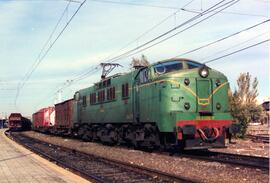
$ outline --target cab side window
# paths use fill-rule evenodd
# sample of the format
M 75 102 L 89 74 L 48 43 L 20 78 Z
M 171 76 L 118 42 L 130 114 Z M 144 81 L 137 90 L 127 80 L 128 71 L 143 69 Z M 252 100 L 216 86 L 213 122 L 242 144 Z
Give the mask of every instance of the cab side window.
M 148 82 L 149 78 L 149 70 L 148 69 L 144 69 L 140 72 L 139 77 L 139 82 L 140 84 Z
M 204 66 L 202 64 L 189 61 L 187 63 L 189 69 L 198 68 Z
M 85 108 L 87 104 L 86 101 L 86 96 L 83 96 L 82 101 L 83 99 L 82 104 Z

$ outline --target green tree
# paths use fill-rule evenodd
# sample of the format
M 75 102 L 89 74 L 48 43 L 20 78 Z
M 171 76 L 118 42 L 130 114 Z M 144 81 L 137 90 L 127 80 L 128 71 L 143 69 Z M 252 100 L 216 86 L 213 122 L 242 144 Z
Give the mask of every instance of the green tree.
M 142 67 L 149 66 L 150 64 L 147 59 L 145 55 L 142 55 L 140 59 L 138 58 L 134 58 L 133 56 L 130 66 L 132 67 L 130 68 Z
M 230 90 L 229 95 L 229 99 L 231 108 L 231 112 L 234 119 L 241 127 L 240 133 L 240 137 L 244 137 L 246 133 L 248 125 L 251 122 L 261 122 L 263 119 L 265 114 L 264 113 L 262 106 L 257 104 L 257 100 L 258 92 L 257 88 L 258 84 L 258 81 L 256 77 L 252 80 L 251 74 L 247 73 L 241 73 L 237 81 L 237 84 L 238 88 L 232 93 Z

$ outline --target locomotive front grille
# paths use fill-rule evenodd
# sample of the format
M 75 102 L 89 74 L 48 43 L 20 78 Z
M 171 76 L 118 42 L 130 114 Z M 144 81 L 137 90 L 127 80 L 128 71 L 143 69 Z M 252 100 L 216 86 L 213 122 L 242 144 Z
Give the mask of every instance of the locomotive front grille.
M 212 85 L 211 80 L 207 79 L 197 79 L 196 82 L 197 100 L 197 111 L 202 114 L 211 114 L 212 112 L 212 102 L 211 98 L 212 90 Z

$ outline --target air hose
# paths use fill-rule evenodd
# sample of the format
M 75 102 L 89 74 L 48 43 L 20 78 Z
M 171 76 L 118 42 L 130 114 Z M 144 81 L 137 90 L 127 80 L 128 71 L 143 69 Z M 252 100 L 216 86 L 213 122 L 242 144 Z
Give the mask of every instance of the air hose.
M 219 130 L 216 128 L 212 128 L 212 129 L 215 134 L 215 136 L 214 137 L 210 137 L 210 138 L 206 136 L 204 131 L 201 129 L 197 129 L 203 141 L 208 142 L 212 142 L 216 140 L 219 136 L 220 134 L 219 135 Z

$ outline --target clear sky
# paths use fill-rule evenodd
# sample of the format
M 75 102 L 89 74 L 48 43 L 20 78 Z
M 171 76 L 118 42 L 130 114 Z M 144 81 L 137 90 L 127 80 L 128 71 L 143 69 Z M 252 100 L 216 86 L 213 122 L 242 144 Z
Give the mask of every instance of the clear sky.
M 40 108 L 53 105 L 57 97 L 57 91 L 71 83 L 71 85 L 62 90 L 62 99 L 71 98 L 76 90 L 89 86 L 99 80 L 101 70 L 91 71 L 91 67 L 95 67 L 100 62 L 134 48 L 177 26 L 219 2 L 227 2 L 231 0 L 180 0 L 145 0 L 87 0 L 75 16 L 69 25 L 31 75 L 25 81 L 24 79 L 36 62 L 40 52 L 41 57 L 80 5 L 79 0 L 71 2 L 67 0 L 0 0 L 0 60 L 1 64 L 0 81 L 0 116 L 14 112 L 20 112 L 26 115 L 30 115 Z M 151 48 L 116 61 L 125 67 L 114 72 L 128 71 L 132 57 L 140 57 L 143 53 L 151 63 L 170 58 L 190 50 L 224 37 L 261 22 L 270 18 L 270 0 L 241 0 L 230 7 L 177 35 Z M 257 46 L 208 64 L 208 66 L 223 72 L 228 78 L 233 89 L 236 87 L 236 80 L 241 72 L 250 72 L 253 77 L 257 77 L 259 81 L 258 91 L 260 100 L 270 96 L 269 87 L 269 60 L 269 42 Z M 203 62 L 260 42 L 270 38 L 270 22 L 261 25 L 218 43 L 183 56 L 197 61 Z M 41 51 L 62 14 L 63 17 L 48 44 L 42 53 Z M 76 82 L 69 82 L 90 69 L 90 73 L 85 78 Z M 203 19 L 206 15 L 167 35 L 169 36 Z M 152 31 L 147 31 L 158 24 Z M 149 32 L 141 36 L 145 31 Z M 67 5 L 68 9 L 64 11 Z M 184 6 L 184 10 L 180 10 Z

